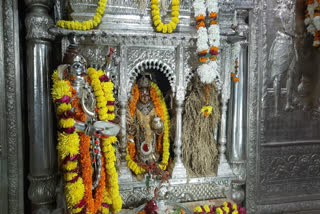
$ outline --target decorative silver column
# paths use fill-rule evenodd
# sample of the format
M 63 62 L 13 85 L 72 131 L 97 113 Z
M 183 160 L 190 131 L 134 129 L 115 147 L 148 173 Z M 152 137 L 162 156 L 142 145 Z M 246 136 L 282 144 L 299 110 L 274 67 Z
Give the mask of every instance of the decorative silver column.
M 1 118 L 0 123 L 0 134 L 1 138 L 0 143 L 0 214 L 17 214 L 24 213 L 24 158 L 25 158 L 23 150 L 25 142 L 23 116 L 24 98 L 26 94 L 23 90 L 23 84 L 24 72 L 20 55 L 21 48 L 20 47 L 19 22 L 18 0 L 1 0 L 0 3 L 0 75 L 0 114 Z
M 217 175 L 221 177 L 233 175 L 229 164 L 226 158 L 225 152 L 226 154 L 227 135 L 226 131 L 227 127 L 227 112 L 228 104 L 230 96 L 230 62 L 228 62 L 228 59 L 230 59 L 231 55 L 230 45 L 225 42 L 227 41 L 224 41 L 221 45 L 223 49 L 221 55 L 222 53 L 222 60 L 224 67 L 221 68 L 223 74 L 222 81 L 223 83 L 221 91 L 221 116 L 220 129 L 219 127 L 220 133 L 218 141 L 219 145 L 218 151 L 219 149 L 219 162 Z
M 229 116 L 231 128 L 229 135 L 230 143 L 230 152 L 229 154 L 231 167 L 233 172 L 238 178 L 232 183 L 232 198 L 235 202 L 240 203 L 245 199 L 244 189 L 243 188 L 245 183 L 246 175 L 246 160 L 245 156 L 246 142 L 246 138 L 245 133 L 247 132 L 246 128 L 247 120 L 247 104 L 246 100 L 247 88 L 248 54 L 248 41 L 247 43 L 248 26 L 245 21 L 248 16 L 248 10 L 238 10 L 237 12 L 239 21 L 238 30 L 239 35 L 232 39 L 233 46 L 238 46 L 233 49 L 239 53 L 233 53 L 232 63 L 234 64 L 235 59 L 238 58 L 239 65 L 238 72 L 239 81 L 232 84 L 231 91 L 231 95 L 229 109 Z
M 172 174 L 172 178 L 175 179 L 186 179 L 187 175 L 186 170 L 184 166 L 181 158 L 182 134 L 182 113 L 183 105 L 185 97 L 184 81 L 184 77 L 183 72 L 184 72 L 183 61 L 184 52 L 183 48 L 180 44 L 177 49 L 177 72 L 179 72 L 177 83 L 178 86 L 176 91 L 177 91 L 175 99 L 176 101 L 176 120 L 177 122 L 176 127 L 175 146 L 174 153 L 175 151 L 174 168 Z
M 127 73 L 126 68 L 127 70 L 127 61 L 125 60 L 127 55 L 127 46 L 125 45 L 120 45 L 120 59 L 121 57 L 122 61 L 120 64 L 120 68 L 119 83 L 120 83 L 118 92 L 119 96 L 118 97 L 120 105 L 120 118 L 121 116 L 120 123 L 121 128 L 120 132 L 121 134 L 120 145 L 121 163 L 119 171 L 119 183 L 129 182 L 132 181 L 132 174 L 127 165 L 127 162 L 125 158 L 126 156 L 127 141 L 126 124 L 127 126 L 126 117 L 126 112 L 128 101 L 128 93 L 126 89 L 127 89 L 127 75 L 121 75 Z M 131 91 L 131 88 L 127 90 Z
M 50 60 L 53 58 L 51 54 L 52 50 L 51 41 L 55 38 L 48 33 L 48 28 L 52 26 L 53 22 L 47 11 L 52 7 L 50 0 L 25 0 L 27 8 L 27 13 L 25 23 L 27 30 L 27 51 L 26 55 L 27 71 L 27 95 L 28 117 L 28 125 L 30 148 L 30 170 L 29 175 L 30 185 L 28 191 L 28 196 L 32 203 L 32 208 L 34 212 L 47 212 L 54 208 L 56 183 L 56 168 L 55 139 L 56 135 L 53 128 L 53 112 L 51 96 L 51 87 L 50 83 L 52 70 Z

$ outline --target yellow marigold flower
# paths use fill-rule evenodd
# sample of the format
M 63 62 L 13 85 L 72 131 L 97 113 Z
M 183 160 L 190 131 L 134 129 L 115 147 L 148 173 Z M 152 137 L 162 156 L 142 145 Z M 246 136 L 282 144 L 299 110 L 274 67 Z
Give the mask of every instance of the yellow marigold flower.
M 208 116 L 212 113 L 212 106 L 206 106 L 208 105 L 204 106 L 203 106 L 201 110 L 201 113 L 205 116 L 207 117 Z
M 179 22 L 179 18 L 175 17 L 171 17 L 173 18 L 171 20 L 176 24 L 180 23 Z
M 161 19 L 159 15 L 156 15 L 152 18 L 154 22 L 158 20 L 162 20 Z
M 67 119 L 61 119 L 59 122 L 59 126 L 63 128 L 69 128 L 73 127 L 75 122 L 73 118 L 69 118 Z
M 76 182 L 72 183 L 66 183 L 64 189 L 65 190 L 67 203 L 68 209 L 71 209 L 81 201 L 84 195 L 84 186 L 82 178 L 79 178 Z
M 79 174 L 71 172 L 68 172 L 64 174 L 64 177 L 65 181 L 70 181 Z
M 161 20 L 156 20 L 155 22 L 154 20 L 154 25 L 157 26 L 162 23 Z
M 152 16 L 160 15 L 160 11 L 158 10 L 152 10 Z
M 115 213 L 120 212 L 120 211 L 122 208 L 122 200 L 120 196 L 118 195 L 114 198 L 112 206 L 111 211 Z
M 171 25 L 172 29 L 176 29 L 176 24 L 172 21 L 170 21 L 169 24 Z
M 177 17 L 179 17 L 179 12 L 177 11 L 172 11 L 171 15 L 172 13 L 172 16 Z
M 238 209 L 236 204 L 233 204 L 232 206 L 233 210 L 237 210 Z
M 78 164 L 76 161 L 68 161 L 66 164 L 62 165 L 62 168 L 68 171 L 70 171 L 76 168 Z
M 57 148 L 59 155 L 62 160 L 67 156 L 69 155 L 72 156 L 78 154 L 79 154 L 79 142 L 80 140 L 78 134 L 75 132 L 71 134 L 59 133 L 58 134 L 58 143 Z
M 223 212 L 221 208 L 216 208 L 216 213 L 219 214 L 223 214 Z
M 72 213 L 77 213 L 81 212 L 83 208 L 74 208 L 73 210 L 72 208 Z
M 206 213 L 207 211 L 207 213 L 210 212 L 210 209 L 208 205 L 204 205 L 203 207 Z
M 172 6 L 172 11 L 179 11 L 179 6 Z
M 56 81 L 53 86 L 52 92 L 51 92 L 53 100 L 55 101 L 61 98 L 66 95 L 70 97 L 72 96 L 72 94 L 70 90 L 70 86 L 68 85 L 67 81 L 61 80 L 60 81 Z
M 223 204 L 224 207 L 227 207 L 228 205 L 227 201 L 226 203 L 225 201 Z
M 151 4 L 159 4 L 158 0 L 151 0 Z
M 59 71 L 55 70 L 52 75 L 52 77 L 51 77 L 53 82 L 55 82 L 59 80 L 58 72 Z
M 162 33 L 167 33 L 167 29 L 168 29 L 166 24 L 163 25 Z
M 57 110 L 57 115 L 63 114 L 61 113 L 68 111 L 69 109 L 70 111 L 72 107 L 71 104 L 61 103 L 63 104 L 58 105 Z
M 193 212 L 202 212 L 202 210 L 200 206 L 197 206 L 194 210 Z
M 225 206 L 224 208 L 223 206 L 223 210 L 227 213 L 229 213 L 230 210 L 229 207 Z
M 172 0 L 172 5 L 175 6 L 179 6 L 180 5 L 180 1 L 178 0 Z
M 231 213 L 233 214 L 238 214 L 239 213 L 238 210 L 236 210 Z

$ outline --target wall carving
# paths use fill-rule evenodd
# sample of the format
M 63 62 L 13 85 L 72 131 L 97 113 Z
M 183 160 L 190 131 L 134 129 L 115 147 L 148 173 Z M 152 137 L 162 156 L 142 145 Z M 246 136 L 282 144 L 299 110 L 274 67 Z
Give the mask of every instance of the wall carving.
M 248 123 L 247 169 L 246 198 L 248 213 L 275 213 L 292 212 L 302 210 L 308 210 L 308 203 L 314 209 L 319 209 L 319 205 L 312 201 L 320 198 L 319 191 L 319 170 L 315 170 L 315 166 L 319 168 L 319 139 L 315 127 L 318 127 L 318 123 L 313 121 L 309 115 L 309 113 L 305 113 L 299 108 L 292 112 L 285 112 L 286 96 L 287 91 L 281 90 L 280 103 L 281 109 L 279 118 L 274 118 L 274 98 L 270 89 L 272 84 L 272 80 L 267 62 L 272 42 L 275 38 L 278 23 L 275 20 L 275 14 L 270 12 L 275 8 L 276 1 L 270 0 L 269 1 L 257 0 L 252 11 L 251 10 L 249 53 L 250 60 L 248 82 Z M 306 131 L 303 130 L 304 123 L 310 128 Z M 289 8 L 290 1 L 280 1 L 286 4 Z M 283 89 L 285 81 L 280 83 Z

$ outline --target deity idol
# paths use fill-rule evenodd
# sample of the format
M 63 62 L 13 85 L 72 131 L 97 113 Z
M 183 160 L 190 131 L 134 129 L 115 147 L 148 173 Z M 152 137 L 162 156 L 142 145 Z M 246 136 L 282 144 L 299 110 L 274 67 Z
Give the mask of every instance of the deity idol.
M 295 31 L 296 27 L 295 18 L 295 1 L 291 0 L 277 0 L 276 15 L 279 17 L 281 25 L 280 29 L 277 31 L 275 40 L 273 41 L 269 56 L 269 60 L 271 67 L 271 76 L 272 76 L 275 100 L 275 115 L 278 115 L 280 97 L 281 93 L 281 89 L 280 82 L 282 76 L 287 72 L 287 79 L 286 83 L 287 93 L 287 100 L 285 110 L 293 110 L 293 99 L 294 87 L 293 80 L 294 76 L 297 57 L 295 42 L 296 33 Z
M 86 68 L 86 60 L 79 53 L 79 48 L 77 42 L 72 38 L 66 54 L 64 58 L 64 64 L 59 66 L 53 75 L 53 85 L 52 94 L 53 100 L 56 106 L 56 110 L 58 121 L 58 144 L 57 146 L 60 166 L 64 174 L 64 191 L 66 198 L 67 208 L 70 213 L 101 213 L 118 212 L 121 210 L 122 202 L 119 192 L 116 169 L 114 164 L 115 158 L 113 145 L 117 140 L 116 136 L 120 129 L 119 126 L 113 123 L 114 115 L 114 108 L 113 85 L 103 71 L 97 71 L 92 68 Z
M 170 144 L 169 139 L 169 118 L 166 105 L 162 94 L 158 86 L 147 77 L 149 73 L 144 73 L 142 76 L 133 87 L 132 91 L 132 95 L 129 106 L 130 119 L 128 125 L 128 146 L 126 159 L 127 159 L 129 168 L 137 174 L 143 174 L 146 170 L 146 166 L 150 166 L 157 163 L 161 169 L 165 170 L 168 164 L 169 154 L 169 148 Z

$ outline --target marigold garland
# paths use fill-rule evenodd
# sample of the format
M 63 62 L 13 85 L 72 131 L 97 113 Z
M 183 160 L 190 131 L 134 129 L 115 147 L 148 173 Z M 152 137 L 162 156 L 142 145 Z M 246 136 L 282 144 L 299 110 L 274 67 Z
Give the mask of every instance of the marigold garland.
M 176 26 L 179 22 L 179 7 L 180 3 L 179 0 L 172 0 L 172 5 L 171 20 L 169 23 L 165 24 L 161 21 L 159 5 L 159 0 L 151 0 L 151 11 L 153 23 L 156 28 L 156 29 L 158 32 L 167 33 L 172 33 L 176 28 Z
M 99 25 L 101 21 L 101 19 L 105 11 L 106 3 L 107 5 L 107 0 L 99 0 L 97 9 L 95 14 L 91 20 L 83 21 L 84 22 L 75 21 L 71 21 L 59 20 L 56 25 L 61 28 L 73 30 L 90 30 Z
M 60 162 L 65 162 L 65 164 L 63 165 L 65 181 L 64 191 L 66 195 L 67 207 L 70 210 L 74 213 L 82 212 L 82 206 L 78 207 L 84 197 L 85 190 L 83 181 L 81 177 L 77 175 L 77 172 L 72 172 L 75 168 L 79 167 L 79 162 L 78 158 L 79 154 L 79 144 L 80 140 L 78 134 L 74 131 L 67 133 L 63 131 L 58 131 L 58 143 L 57 147 L 59 159 Z M 72 106 L 69 102 L 72 95 L 72 90 L 68 81 L 59 80 L 57 71 L 55 71 L 52 76 L 53 83 L 52 94 L 53 100 L 56 104 L 57 108 L 57 113 L 58 117 L 63 114 L 71 110 Z M 70 115 L 66 123 L 65 119 L 60 119 L 59 123 L 61 128 L 71 128 L 74 124 L 74 118 Z M 69 99 L 62 100 L 66 95 Z
M 105 164 L 107 176 L 107 181 L 108 193 L 104 193 L 103 203 L 111 205 L 110 209 L 112 213 L 113 212 L 119 212 L 122 208 L 122 200 L 119 193 L 118 179 L 118 175 L 116 171 L 115 163 L 116 159 L 115 155 L 115 151 L 112 145 L 117 142 L 117 138 L 114 136 L 110 136 L 110 137 L 102 139 L 102 151 L 104 154 L 105 160 Z M 115 100 L 112 92 L 114 87 L 111 81 L 107 77 L 103 78 L 103 82 L 99 80 L 104 76 L 104 72 L 100 70 L 97 71 L 93 68 L 88 68 L 88 74 L 91 80 L 91 85 L 93 85 L 94 92 L 97 99 L 97 106 L 101 106 L 98 111 L 98 115 L 100 120 L 105 121 L 113 120 L 115 116 L 113 111 L 109 111 L 111 104 L 107 104 Z M 104 213 L 108 211 L 108 208 L 104 207 L 98 210 Z
M 101 213 L 108 214 L 110 209 L 111 212 L 119 212 L 122 207 L 122 200 L 119 194 L 119 190 L 116 169 L 114 163 L 116 159 L 114 153 L 115 151 L 112 145 L 118 140 L 113 136 L 102 140 L 102 150 L 103 152 L 102 163 L 106 166 L 101 168 L 101 178 L 95 194 L 95 200 L 93 201 L 91 188 L 92 184 L 90 160 L 88 158 L 88 141 L 89 137 L 81 140 L 81 150 L 79 135 L 75 132 L 74 123 L 74 114 L 70 113 L 72 106 L 81 111 L 76 101 L 77 99 L 69 81 L 59 80 L 57 70 L 52 74 L 53 85 L 52 94 L 53 100 L 56 104 L 57 108 L 57 116 L 61 118 L 59 122 L 62 132 L 58 132 L 58 143 L 57 147 L 59 158 L 59 162 L 63 163 L 62 168 L 65 173 L 65 191 L 67 203 L 67 208 L 73 213 L 77 213 L 81 212 L 86 204 L 87 208 L 86 212 L 96 213 L 98 209 Z M 98 112 L 98 116 L 106 121 L 114 119 L 114 107 L 113 86 L 112 82 L 108 80 L 103 71 L 97 71 L 93 69 L 87 69 L 90 74 L 90 79 L 91 85 L 94 90 L 97 102 L 99 107 Z M 81 158 L 82 175 L 84 179 L 79 175 L 80 163 L 79 158 L 81 152 Z M 71 96 L 74 96 L 73 102 L 74 106 L 71 105 Z M 84 119 L 80 111 L 79 117 Z M 68 129 L 69 133 L 63 132 Z M 98 80 L 102 77 L 102 81 Z
M 98 187 L 96 188 L 95 195 L 95 199 L 93 199 L 92 186 L 92 171 L 90 153 L 89 149 L 90 145 L 90 137 L 83 134 L 80 134 L 80 149 L 81 159 L 80 159 L 82 170 L 82 174 L 83 180 L 85 187 L 85 193 L 84 198 L 87 204 L 87 211 L 90 213 L 96 213 L 98 209 L 101 205 L 104 194 L 105 185 L 105 171 L 104 167 L 101 167 L 101 177 L 99 181 Z M 101 157 L 101 165 L 103 166 L 104 161 L 104 157 L 102 155 Z
M 169 157 L 170 155 L 169 151 L 170 143 L 169 136 L 170 138 L 170 121 L 168 111 L 161 91 L 155 83 L 151 82 L 150 87 L 150 96 L 152 100 L 155 107 L 155 111 L 160 118 L 164 125 L 164 131 L 163 135 L 162 148 L 162 160 L 159 166 L 162 170 L 165 170 L 168 164 Z M 143 167 L 139 166 L 134 160 L 132 153 L 133 153 L 132 145 L 133 137 L 129 136 L 130 139 L 128 143 L 126 159 L 128 164 L 128 167 L 137 175 L 145 173 L 147 171 Z M 139 97 L 139 90 L 137 84 L 134 84 L 132 91 L 132 97 L 129 103 L 129 111 L 132 118 L 133 118 L 135 113 L 136 107 Z

